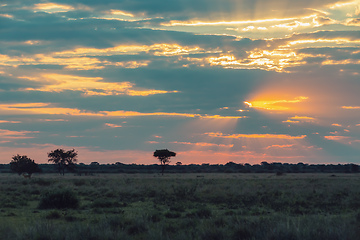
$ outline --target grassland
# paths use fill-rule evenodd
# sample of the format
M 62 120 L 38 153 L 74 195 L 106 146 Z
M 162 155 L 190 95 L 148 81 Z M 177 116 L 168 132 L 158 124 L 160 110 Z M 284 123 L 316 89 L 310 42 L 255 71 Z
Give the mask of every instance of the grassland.
M 0 239 L 68 240 L 73 239 L 202 239 L 210 240 L 223 239 L 306 240 L 325 239 L 329 240 L 346 239 L 360 239 L 360 174 L 288 174 L 282 177 L 271 174 L 168 174 L 162 176 L 155 174 L 110 174 L 91 176 L 73 176 L 69 174 L 62 177 L 54 174 L 34 175 L 32 179 L 25 179 L 13 174 L 0 174 Z M 80 203 L 73 208 L 41 208 L 41 203 L 50 192 L 69 191 Z

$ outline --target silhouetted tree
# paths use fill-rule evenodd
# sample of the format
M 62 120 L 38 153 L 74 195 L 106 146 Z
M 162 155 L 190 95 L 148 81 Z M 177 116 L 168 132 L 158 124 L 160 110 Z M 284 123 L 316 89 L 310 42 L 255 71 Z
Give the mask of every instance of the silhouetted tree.
M 169 149 L 164 149 L 160 150 L 156 150 L 153 155 L 153 156 L 158 158 L 161 164 L 162 170 L 161 172 L 162 174 L 163 175 L 165 168 L 170 162 L 169 158 L 177 156 L 176 155 L 176 153 L 168 150 Z
M 19 175 L 23 173 L 27 173 L 29 175 L 26 175 L 30 178 L 32 174 L 36 172 L 40 172 L 41 170 L 39 167 L 39 165 L 35 163 L 36 162 L 25 155 L 21 156 L 18 153 L 17 155 L 12 157 L 12 161 L 10 163 L 10 167 L 11 171 L 18 173 Z
M 182 162 L 176 162 L 177 167 L 178 166 L 181 166 L 182 164 Z
M 74 149 L 67 151 L 66 151 L 63 149 L 57 149 L 53 151 L 52 150 L 49 154 L 48 152 L 48 162 L 52 162 L 55 164 L 57 164 L 58 168 L 60 174 L 64 175 L 66 167 L 70 171 L 74 169 L 76 161 L 77 161 L 77 153 Z

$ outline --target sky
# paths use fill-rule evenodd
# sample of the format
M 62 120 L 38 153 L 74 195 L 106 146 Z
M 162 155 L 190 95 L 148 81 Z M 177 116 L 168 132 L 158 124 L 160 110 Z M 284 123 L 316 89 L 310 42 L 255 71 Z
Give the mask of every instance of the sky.
M 50 1 L 16 0 L 0 1 L 0 163 L 9 163 L 15 154 L 26 155 L 39 163 L 47 163 L 47 153 L 58 148 L 78 150 L 78 162 L 156 164 L 157 160 L 152 155 L 156 149 L 168 149 L 177 153 L 171 164 L 179 161 L 185 164 L 224 164 L 228 162 L 257 164 L 264 161 L 270 162 L 322 164 L 360 163 L 360 0 L 341 1 L 331 0 L 176 0 L 169 1 L 157 0 L 58 0 Z

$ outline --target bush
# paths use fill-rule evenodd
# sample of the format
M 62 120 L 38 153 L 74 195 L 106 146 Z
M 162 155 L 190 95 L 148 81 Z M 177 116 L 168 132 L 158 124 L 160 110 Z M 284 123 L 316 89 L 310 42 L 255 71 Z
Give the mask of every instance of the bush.
M 68 189 L 60 189 L 51 192 L 47 192 L 43 195 L 42 196 L 40 200 L 39 207 L 41 209 L 59 209 L 70 208 L 74 209 L 79 207 L 80 202 L 78 198 L 74 192 Z
M 57 211 L 51 211 L 46 217 L 46 219 L 57 219 L 61 218 L 61 214 Z
M 167 212 L 166 214 L 165 212 L 165 217 L 168 218 L 177 218 L 181 217 L 181 213 L 177 212 Z
M 97 199 L 91 204 L 92 208 L 108 208 L 117 207 L 121 205 L 117 202 L 116 201 L 104 198 L 100 198 L 102 199 Z
M 202 207 L 196 211 L 195 214 L 200 218 L 210 218 L 212 216 L 212 212 L 209 208 L 205 207 Z

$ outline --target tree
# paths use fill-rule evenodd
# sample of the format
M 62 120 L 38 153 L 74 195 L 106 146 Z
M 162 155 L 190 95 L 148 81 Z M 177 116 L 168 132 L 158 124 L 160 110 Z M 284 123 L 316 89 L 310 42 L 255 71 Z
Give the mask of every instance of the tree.
M 163 175 L 165 168 L 170 162 L 169 158 L 177 156 L 176 155 L 176 153 L 168 150 L 169 149 L 162 149 L 160 150 L 156 150 L 153 155 L 155 157 L 157 157 L 160 162 L 162 169 L 161 174 L 162 172 L 162 176 Z
M 74 149 L 67 151 L 66 151 L 63 149 L 57 149 L 53 151 L 52 150 L 49 154 L 48 152 L 48 162 L 52 162 L 55 164 L 57 164 L 58 168 L 60 174 L 64 175 L 65 171 L 65 169 L 72 170 L 74 169 L 76 161 L 77 161 L 77 153 Z
M 29 177 L 30 178 L 32 174 L 36 172 L 40 172 L 41 170 L 39 167 L 39 165 L 35 163 L 36 162 L 25 155 L 21 156 L 18 153 L 17 155 L 12 157 L 12 161 L 10 163 L 10 167 L 11 171 L 18 173 L 19 175 L 22 174 L 27 173 Z

